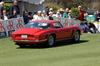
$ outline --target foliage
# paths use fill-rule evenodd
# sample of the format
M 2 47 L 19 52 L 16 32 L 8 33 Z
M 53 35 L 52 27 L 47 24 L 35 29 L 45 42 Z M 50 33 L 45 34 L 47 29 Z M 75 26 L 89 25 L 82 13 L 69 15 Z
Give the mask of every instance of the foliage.
M 77 18 L 79 14 L 79 10 L 78 9 L 73 7 L 72 9 L 71 7 L 72 12 L 72 16 L 73 18 Z
M 65 7 L 72 8 L 73 7 L 73 3 L 66 3 L 68 4 L 64 3 L 63 2 L 64 6 Z
M 62 6 L 65 7 L 69 7 L 69 8 L 73 7 L 77 7 L 79 5 L 83 6 L 85 8 L 93 8 L 99 10 L 100 10 L 99 6 L 100 4 L 100 0 L 46 0 L 46 2 L 51 2 L 55 1 L 59 3 L 57 4 L 62 3 Z
M 56 11 L 61 7 L 63 6 L 56 4 L 58 3 L 47 2 L 49 3 L 45 3 L 45 7 L 53 8 L 54 11 Z
M 10 9 L 10 8 L 12 4 L 10 3 L 5 3 L 4 5 L 5 11 L 6 9 L 9 13 Z

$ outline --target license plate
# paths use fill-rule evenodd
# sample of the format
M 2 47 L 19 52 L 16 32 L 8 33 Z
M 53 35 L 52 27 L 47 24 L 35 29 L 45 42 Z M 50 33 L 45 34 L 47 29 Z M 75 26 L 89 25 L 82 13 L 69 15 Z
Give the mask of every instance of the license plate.
M 28 36 L 26 35 L 21 35 L 21 38 L 28 38 Z

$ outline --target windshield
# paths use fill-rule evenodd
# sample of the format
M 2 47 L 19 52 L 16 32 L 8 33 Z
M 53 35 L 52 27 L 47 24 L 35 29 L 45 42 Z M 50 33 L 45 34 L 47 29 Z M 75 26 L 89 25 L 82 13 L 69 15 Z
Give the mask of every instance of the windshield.
M 26 28 L 37 28 L 42 29 L 46 29 L 50 28 L 50 24 L 45 22 L 29 22 L 26 26 Z

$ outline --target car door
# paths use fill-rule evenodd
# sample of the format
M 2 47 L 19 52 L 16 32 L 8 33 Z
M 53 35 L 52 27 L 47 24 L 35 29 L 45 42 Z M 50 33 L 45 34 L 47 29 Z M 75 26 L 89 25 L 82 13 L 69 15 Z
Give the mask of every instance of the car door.
M 70 26 L 66 26 L 68 27 L 64 27 L 64 29 L 66 32 L 66 36 L 67 38 L 71 38 L 72 37 L 73 29 L 72 28 L 74 27 Z
M 68 36 L 68 31 L 70 30 L 66 30 L 69 28 L 63 28 L 63 27 L 60 22 L 55 22 L 54 24 L 53 22 L 53 26 L 56 33 L 56 38 L 59 39 L 66 39 Z

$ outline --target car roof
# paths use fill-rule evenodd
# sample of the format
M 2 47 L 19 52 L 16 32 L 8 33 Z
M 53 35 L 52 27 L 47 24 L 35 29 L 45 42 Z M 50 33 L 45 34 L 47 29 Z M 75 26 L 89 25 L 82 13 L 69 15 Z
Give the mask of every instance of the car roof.
M 49 23 L 58 22 L 55 20 L 32 20 L 32 22 L 45 22 Z

